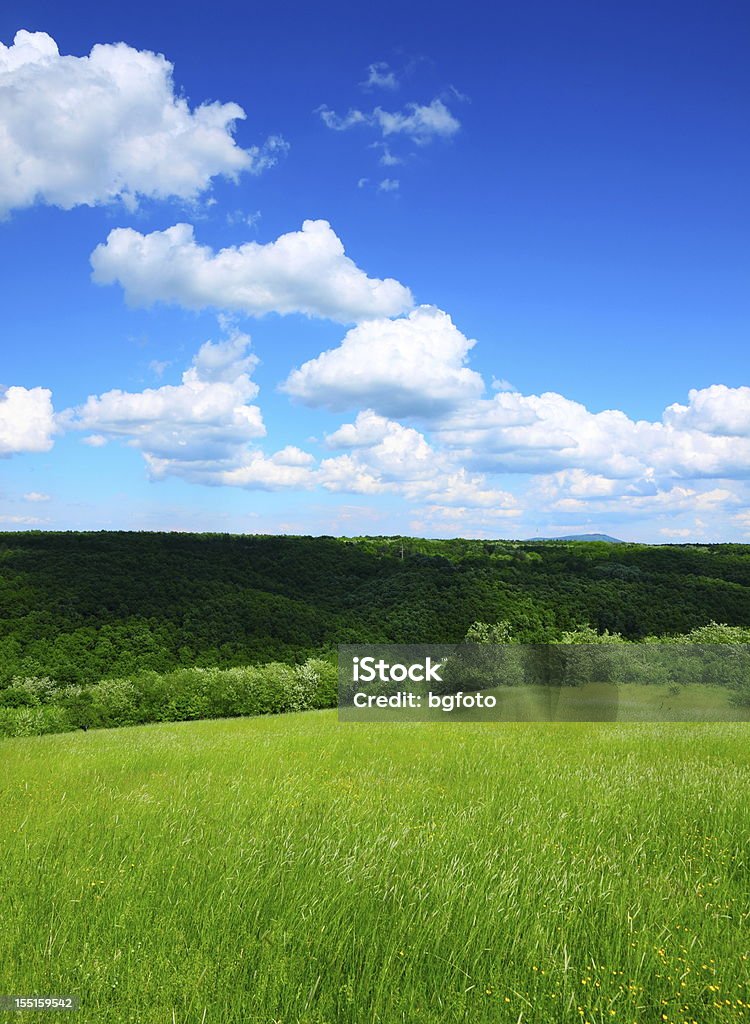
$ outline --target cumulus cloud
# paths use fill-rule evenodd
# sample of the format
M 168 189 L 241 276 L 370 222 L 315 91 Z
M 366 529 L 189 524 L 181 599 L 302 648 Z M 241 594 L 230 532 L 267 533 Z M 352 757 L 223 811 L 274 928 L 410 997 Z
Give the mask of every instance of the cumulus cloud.
M 404 318 L 392 320 L 382 319 L 365 322 L 349 330 L 339 347 L 325 352 L 292 372 L 282 386 L 282 390 L 307 404 L 341 410 L 365 406 L 387 416 L 412 416 L 435 417 L 482 395 L 484 385 L 481 376 L 466 366 L 468 353 L 475 342 L 467 338 L 456 328 L 448 314 L 432 306 L 419 306 Z
M 23 497 L 24 501 L 33 503 L 46 502 L 52 499 L 50 495 L 45 493 L 32 491 L 24 494 Z
M 345 425 L 325 439 L 329 447 L 340 447 L 357 450 L 356 455 L 347 455 L 324 461 L 322 465 L 324 478 L 328 484 L 333 480 L 339 484 L 338 467 L 344 467 L 346 477 L 347 467 L 359 466 L 374 474 L 381 484 L 390 481 L 413 481 L 430 477 L 434 471 L 434 453 L 423 435 L 416 430 L 377 414 L 370 409 L 358 414 L 355 423 Z
M 87 431 L 86 444 L 97 445 L 118 438 L 141 451 L 153 481 L 176 476 L 191 482 L 272 491 L 291 488 L 301 490 L 319 487 L 332 492 L 400 494 L 411 502 L 491 506 L 507 505 L 510 496 L 488 487 L 481 474 L 470 475 L 431 445 L 420 431 L 366 409 L 351 423 L 345 424 L 325 438 L 329 450 L 340 452 L 318 462 L 313 455 L 292 444 L 268 456 L 253 443 L 266 432 L 257 406 L 249 404 L 259 390 L 251 378 L 257 359 L 249 350 L 249 338 L 235 331 L 225 341 L 204 343 L 179 383 L 132 393 L 116 390 L 90 397 L 83 405 L 59 415 L 61 429 Z M 443 313 L 432 311 L 449 322 L 442 327 L 455 330 Z
M 95 45 L 88 56 L 61 55 L 54 40 L 47 33 L 19 31 L 9 47 L 0 43 L 0 147 L 4 155 L 0 165 L 0 214 L 40 202 L 68 209 L 78 205 L 95 205 L 120 199 L 133 207 L 140 197 L 192 199 L 210 186 L 211 179 L 219 174 L 234 179 L 242 172 L 258 173 L 272 165 L 287 146 L 278 135 L 269 139 L 264 146 L 241 149 L 233 138 L 235 123 L 246 115 L 237 103 L 205 103 L 193 108 L 175 89 L 172 77 L 173 66 L 164 56 L 135 49 L 123 43 Z
M 288 446 L 269 457 L 258 451 L 250 453 L 241 465 L 222 472 L 217 482 L 227 485 L 252 489 L 274 491 L 288 488 L 301 489 L 309 489 L 315 485 L 316 479 L 311 467 L 315 460 L 311 455 L 293 446 Z
M 732 437 L 750 437 L 750 387 L 745 386 L 733 388 L 718 384 L 702 389 L 690 389 L 687 405 L 674 404 L 666 408 L 663 419 L 666 424 L 677 429 L 691 429 L 715 435 L 724 435 Z
M 316 111 L 329 129 L 340 132 L 361 126 L 368 126 L 378 128 L 384 138 L 395 136 L 404 136 L 417 145 L 423 146 L 438 138 L 447 139 L 452 137 L 460 130 L 461 124 L 440 98 L 435 98 L 428 104 L 408 103 L 402 110 L 389 112 L 378 106 L 368 113 L 355 108 L 351 109 L 344 115 L 339 115 L 326 105 L 320 106 Z
M 473 343 L 460 334 L 444 312 L 421 306 L 399 321 L 370 321 L 349 331 L 340 347 L 305 365 L 288 379 L 288 390 L 317 404 L 362 406 L 365 396 L 377 400 L 324 437 L 329 454 L 320 459 L 292 444 L 268 455 L 254 443 L 265 433 L 258 408 L 250 403 L 258 391 L 251 378 L 256 363 L 246 336 L 233 332 L 224 342 L 203 344 L 179 383 L 134 393 L 110 391 L 59 417 L 62 426 L 87 431 L 89 445 L 120 437 L 143 453 L 152 480 L 175 476 L 196 483 L 270 491 L 287 489 L 401 497 L 425 529 L 497 534 L 505 521 L 523 532 L 524 516 L 557 515 L 579 525 L 555 528 L 557 532 L 599 528 L 617 534 L 613 526 L 648 520 L 654 530 L 696 532 L 701 513 L 726 532 L 745 527 L 750 460 L 749 439 L 675 427 L 666 422 L 633 421 L 618 409 L 596 413 L 553 392 L 536 396 L 502 391 L 490 399 L 480 398 L 482 382 L 462 365 Z M 425 432 L 398 420 L 387 409 L 392 406 L 412 415 L 421 410 L 415 404 L 429 382 L 443 404 L 422 409 Z M 514 484 L 501 486 L 500 474 L 514 474 Z M 691 405 L 701 407 L 697 393 Z
M 522 510 L 520 500 L 517 496 L 506 490 L 491 486 L 484 475 L 469 472 L 463 467 L 450 468 L 443 474 L 418 487 L 414 492 L 423 502 L 436 507 L 448 507 L 481 509 L 496 516 L 519 516 Z
M 528 396 L 513 392 L 500 392 L 491 399 L 468 404 L 445 417 L 439 428 L 440 441 L 456 451 L 463 451 L 470 462 L 482 468 L 502 472 L 545 473 L 566 469 L 580 469 L 612 479 L 722 478 L 744 478 L 750 476 L 750 438 L 709 433 L 701 429 L 680 429 L 672 424 L 680 421 L 680 416 L 665 417 L 666 422 L 634 421 L 619 409 L 593 413 L 583 405 L 555 393 Z M 701 392 L 694 392 L 693 407 L 700 407 Z M 736 416 L 732 422 L 737 426 L 741 420 Z
M 17 386 L 12 386 L 0 393 L 0 457 L 7 457 L 16 453 L 45 452 L 53 447 L 53 436 L 56 430 L 51 391 L 41 387 L 28 388 Z
M 724 487 L 709 488 L 701 490 L 691 487 L 676 485 L 667 489 L 657 491 L 652 494 L 625 494 L 622 499 L 624 507 L 638 510 L 678 512 L 687 511 L 714 511 L 738 505 L 742 500 L 734 491 Z
M 413 502 L 426 505 L 457 506 L 501 510 L 506 514 L 518 514 L 518 502 L 509 492 L 489 486 L 483 474 L 469 474 L 463 467 L 456 465 L 445 451 L 436 450 L 419 431 L 377 414 L 371 409 L 359 413 L 354 422 L 345 424 L 325 438 L 328 447 L 347 450 L 345 454 L 321 461 L 318 475 L 323 486 L 332 491 L 346 490 L 361 493 L 396 492 Z
M 286 489 L 302 490 L 312 488 L 317 482 L 312 466 L 315 460 L 312 456 L 293 446 L 289 446 L 267 457 L 260 449 L 242 445 L 235 448 L 228 459 L 222 461 L 211 458 L 178 458 L 143 452 L 151 481 L 156 481 L 172 477 L 182 478 L 188 482 L 216 486 L 238 487 L 251 490 L 276 491 Z
M 258 359 L 249 352 L 250 338 L 236 332 L 223 342 L 205 342 L 177 385 L 166 385 L 134 393 L 114 389 L 99 396 L 90 396 L 83 405 L 60 415 L 60 423 L 63 428 L 94 432 L 84 441 L 96 447 L 109 438 L 120 438 L 141 451 L 156 476 L 165 474 L 165 465 L 189 467 L 196 477 L 235 464 L 249 441 L 264 436 L 265 429 L 259 407 L 248 403 L 258 394 L 258 387 L 250 378 Z
M 581 469 L 571 469 L 558 472 L 547 478 L 542 478 L 545 492 L 548 497 L 554 496 L 562 492 L 576 499 L 605 498 L 622 492 L 625 485 L 623 481 L 609 478 L 597 473 L 589 473 Z
M 686 513 L 726 511 L 742 503 L 742 498 L 735 488 L 727 487 L 712 487 L 704 482 L 697 486 L 692 483 L 671 484 L 666 478 L 658 482 L 652 478 L 630 481 L 609 479 L 579 470 L 571 470 L 535 479 L 534 494 L 540 504 L 566 512 L 577 511 L 586 508 L 597 513 L 618 514 L 622 516 L 664 515 L 673 516 Z
M 358 413 L 355 422 L 344 424 L 335 431 L 327 435 L 325 439 L 327 446 L 332 449 L 351 449 L 374 446 L 382 442 L 390 430 L 401 426 L 369 409 Z
M 463 408 L 441 424 L 441 439 L 451 447 L 471 449 L 479 459 L 501 471 L 538 472 L 575 467 L 606 471 L 607 475 L 626 476 L 639 472 L 640 462 L 619 441 L 635 426 L 623 412 L 612 410 L 593 415 L 585 406 L 555 393 L 528 396 L 513 392 L 499 392 L 491 399 Z
M 395 280 L 370 278 L 346 254 L 342 243 L 326 220 L 305 220 L 301 231 L 287 233 L 264 245 L 253 241 L 216 252 L 196 242 L 192 225 L 180 224 L 144 235 L 130 228 L 115 228 L 91 256 L 94 282 L 101 284 L 121 283 L 128 303 L 147 306 L 160 301 L 195 309 L 213 307 L 258 316 L 273 312 L 283 314 L 300 313 L 346 323 L 374 317 L 393 316 L 412 308 L 413 300 L 410 290 Z

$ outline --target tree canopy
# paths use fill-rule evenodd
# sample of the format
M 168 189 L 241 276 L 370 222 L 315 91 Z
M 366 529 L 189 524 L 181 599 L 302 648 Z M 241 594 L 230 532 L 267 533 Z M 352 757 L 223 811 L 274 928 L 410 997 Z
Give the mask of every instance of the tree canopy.
M 649 635 L 685 634 L 712 621 L 742 626 L 750 623 L 750 546 L 734 544 L 718 545 L 654 546 L 597 542 L 527 542 L 376 537 L 352 538 L 115 532 L 73 533 L 19 532 L 0 534 L 0 683 L 17 676 L 48 676 L 62 683 L 87 683 L 146 670 L 165 672 L 184 666 L 227 667 L 276 661 L 299 663 L 343 643 L 460 642 L 473 622 L 509 622 L 517 639 L 524 642 L 551 642 L 582 626 L 636 640 Z

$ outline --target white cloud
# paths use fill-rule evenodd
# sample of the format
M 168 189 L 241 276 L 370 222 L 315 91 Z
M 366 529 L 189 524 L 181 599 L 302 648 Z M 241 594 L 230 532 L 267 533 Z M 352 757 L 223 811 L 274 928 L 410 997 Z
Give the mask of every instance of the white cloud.
M 216 252 L 195 242 L 192 225 L 180 224 L 144 235 L 130 228 L 115 228 L 91 256 L 94 282 L 101 284 L 121 283 L 128 302 L 134 305 L 150 305 L 160 300 L 192 309 L 211 307 L 259 316 L 272 312 L 283 314 L 298 313 L 346 322 L 402 313 L 414 304 L 410 291 L 395 279 L 371 279 L 347 256 L 341 241 L 326 220 L 305 220 L 301 231 L 287 233 L 264 245 L 253 241 Z
M 361 470 L 372 473 L 381 484 L 393 481 L 413 481 L 428 478 L 430 482 L 435 468 L 434 462 L 435 454 L 422 434 L 414 429 L 378 415 L 371 410 L 366 410 L 358 415 L 354 424 L 347 424 L 326 438 L 329 447 L 342 447 L 352 449 L 356 454 L 340 456 L 335 459 L 324 460 L 321 466 L 327 485 L 332 481 L 338 486 L 352 468 L 356 475 Z M 341 466 L 346 471 L 343 478 L 338 471 Z
M 315 460 L 312 456 L 293 446 L 289 446 L 269 457 L 257 451 L 249 454 L 247 458 L 241 465 L 221 473 L 217 482 L 227 485 L 252 489 L 273 491 L 290 488 L 299 489 L 309 489 L 315 485 L 316 479 L 311 467 Z
M 386 178 L 381 180 L 378 186 L 378 191 L 385 192 L 391 192 L 398 191 L 400 187 L 400 181 L 397 179 Z
M 631 524 L 637 521 L 650 523 L 653 530 L 662 523 L 666 523 L 664 530 L 681 530 L 689 524 L 691 535 L 706 524 L 696 517 L 697 513 L 710 514 L 715 530 L 722 529 L 731 523 L 731 513 L 740 505 L 747 504 L 748 496 L 745 481 L 734 481 L 721 486 L 713 486 L 707 481 L 675 483 L 671 475 L 650 473 L 638 479 L 610 479 L 578 469 L 534 477 L 525 495 L 525 506 L 530 509 L 553 511 L 576 517 L 586 514 L 588 532 L 597 524 L 603 524 L 603 532 L 620 534 L 614 523 Z M 562 532 L 575 532 L 570 527 Z M 543 532 L 552 533 L 551 527 Z
M 482 380 L 463 365 L 473 343 L 456 330 L 449 317 L 433 307 L 422 307 L 396 321 L 369 321 L 349 331 L 341 345 L 291 374 L 286 390 L 313 403 L 341 407 L 375 401 L 324 438 L 330 454 L 319 460 L 294 444 L 268 455 L 253 443 L 265 433 L 258 408 L 250 403 L 258 391 L 251 378 L 256 363 L 246 337 L 235 332 L 223 342 L 203 345 L 179 383 L 135 393 L 108 392 L 59 417 L 62 426 L 89 431 L 90 445 L 119 437 L 142 452 L 152 480 L 177 476 L 189 482 L 270 491 L 290 490 L 373 495 L 403 499 L 425 530 L 497 534 L 535 529 L 538 534 L 597 530 L 622 535 L 620 528 L 639 521 L 665 536 L 691 536 L 704 529 L 695 516 L 710 517 L 714 531 L 747 530 L 749 459 L 746 439 L 678 429 L 661 422 L 633 421 L 617 409 L 594 414 L 580 404 L 551 393 L 533 397 L 502 391 L 490 399 L 480 398 Z M 408 415 L 421 414 L 428 426 L 428 434 L 391 417 L 390 406 Z M 554 513 L 569 524 L 542 528 L 540 516 Z M 424 410 L 418 406 L 424 393 L 431 397 Z M 516 474 L 512 485 L 498 475 Z
M 332 449 L 350 449 L 374 446 L 381 443 L 391 429 L 400 427 L 400 425 L 376 413 L 371 408 L 358 413 L 355 422 L 344 424 L 325 438 L 327 446 Z
M 745 510 L 732 516 L 734 521 L 744 533 L 750 535 L 750 510 Z
M 437 504 L 421 510 L 433 523 L 437 521 L 450 522 L 472 526 L 494 524 L 499 520 L 515 519 L 522 515 L 522 510 L 518 507 L 503 508 L 479 509 L 473 504 L 467 506 L 455 505 L 441 505 Z
M 258 360 L 249 350 L 250 337 L 233 330 L 227 340 L 203 344 L 179 383 L 132 393 L 116 390 L 90 397 L 81 407 L 67 410 L 58 418 L 62 429 L 97 431 L 82 440 L 96 448 L 116 438 L 141 451 L 152 481 L 175 477 L 194 483 L 274 490 L 285 488 L 305 489 L 316 485 L 315 457 L 290 444 L 269 457 L 252 445 L 266 433 L 259 407 L 248 403 L 258 394 L 258 386 L 250 379 Z
M 364 126 L 377 127 L 385 139 L 391 136 L 405 136 L 418 145 L 425 145 L 437 138 L 449 139 L 460 130 L 461 123 L 450 111 L 441 99 L 435 98 L 428 104 L 409 103 L 400 111 L 389 112 L 378 106 L 368 113 L 357 109 L 350 109 L 346 115 L 340 116 L 324 104 L 316 110 L 328 128 L 337 131 L 345 131 L 355 127 Z
M 0 517 L 0 522 L 13 525 L 36 526 L 46 524 L 51 520 L 37 517 L 2 514 Z
M 584 406 L 555 393 L 525 396 L 518 393 L 501 392 L 492 399 L 463 406 L 445 418 L 440 425 L 440 440 L 452 449 L 465 452 L 466 460 L 482 468 L 503 472 L 547 473 L 564 469 L 579 469 L 610 478 L 653 480 L 675 478 L 743 478 L 750 475 L 750 438 L 722 436 L 695 429 L 677 429 L 669 422 L 663 423 L 631 420 L 623 411 L 614 410 L 592 413 Z
M 366 462 L 354 455 L 343 455 L 337 457 L 323 460 L 317 478 L 319 483 L 329 491 L 363 494 L 371 494 L 382 493 L 388 489 L 380 478 L 378 473 L 366 464 Z
M 6 457 L 16 453 L 45 452 L 53 447 L 53 436 L 56 430 L 50 390 L 40 387 L 28 389 L 20 386 L 12 386 L 0 393 L 0 457 Z
M 688 405 L 673 404 L 666 409 L 663 417 L 666 424 L 678 429 L 691 429 L 715 435 L 724 435 L 732 437 L 750 437 L 750 387 L 745 386 L 732 388 L 720 384 L 701 389 L 690 389 Z
M 587 502 L 579 498 L 560 498 L 550 506 L 557 511 L 567 513 L 576 513 L 586 508 Z
M 435 99 L 428 105 L 421 105 L 414 103 L 407 104 L 405 111 L 387 112 L 378 107 L 373 114 L 384 136 L 403 134 L 419 145 L 423 145 L 437 138 L 448 138 L 457 133 L 461 124 L 440 99 Z
M 517 500 L 509 492 L 491 487 L 482 475 L 470 473 L 453 463 L 448 453 L 432 448 L 422 433 L 368 410 L 358 414 L 354 423 L 345 424 L 325 439 L 329 448 L 349 449 L 348 453 L 320 462 L 319 480 L 328 490 L 366 493 L 391 492 L 400 494 L 408 500 L 429 506 L 436 505 L 494 509 L 495 514 L 519 514 Z
M 367 79 L 360 83 L 361 88 L 369 90 L 376 88 L 380 88 L 388 90 L 394 90 L 398 88 L 399 84 L 396 75 L 387 62 L 380 61 L 369 64 L 367 71 Z
M 437 477 L 430 480 L 426 487 L 420 487 L 417 492 L 422 501 L 437 506 L 453 506 L 459 508 L 467 508 L 481 509 L 496 516 L 517 516 L 521 514 L 520 499 L 509 491 L 490 486 L 483 475 L 470 473 L 464 467 L 454 469 L 448 469 Z
M 404 160 L 392 153 L 387 143 L 381 142 L 374 142 L 371 147 L 383 150 L 382 151 L 378 162 L 383 166 L 389 167 L 403 164 Z
M 293 371 L 282 386 L 282 390 L 310 405 L 342 410 L 365 406 L 385 415 L 434 417 L 481 395 L 484 385 L 479 374 L 465 366 L 469 350 L 476 342 L 465 337 L 454 325 L 449 315 L 433 306 L 420 306 L 404 318 L 394 320 L 380 319 L 360 324 L 349 331 L 338 348 L 327 351 Z
M 371 124 L 371 116 L 364 113 L 357 109 L 350 109 L 347 115 L 339 116 L 324 104 L 317 108 L 315 112 L 319 114 L 325 125 L 332 130 L 339 131 L 344 131 L 355 126 Z
M 51 500 L 50 495 L 45 493 L 32 491 L 25 494 L 23 496 L 24 501 L 35 503 L 47 502 L 47 501 Z
M 278 137 L 271 137 L 263 147 L 239 148 L 232 135 L 236 121 L 246 116 L 238 104 L 213 102 L 193 108 L 174 88 L 171 63 L 161 55 L 135 49 L 123 43 L 95 45 L 87 57 L 60 55 L 55 41 L 46 33 L 21 31 L 9 48 L 0 43 L 0 189 L 0 214 L 41 202 L 68 209 L 78 205 L 95 205 L 120 199 L 132 206 L 141 197 L 192 199 L 210 186 L 211 179 L 219 174 L 234 179 L 241 172 L 258 173 L 274 163 L 287 144 Z
M 478 461 L 502 471 L 531 472 L 546 472 L 559 468 L 584 468 L 611 476 L 629 476 L 639 472 L 642 464 L 622 442 L 635 426 L 624 413 L 614 410 L 593 414 L 581 404 L 554 393 L 526 396 L 516 392 L 499 392 L 491 399 L 462 408 L 441 425 L 441 437 L 450 447 L 472 449 Z
M 309 453 L 302 450 L 296 446 L 289 445 L 275 453 L 273 457 L 275 463 L 279 465 L 294 467 L 311 467 L 315 462 L 315 458 Z
M 581 469 L 571 469 L 558 472 L 551 477 L 549 482 L 551 487 L 547 495 L 561 491 L 575 498 L 597 498 L 610 497 L 622 490 L 622 481 L 605 477 L 600 474 L 593 474 Z
M 120 438 L 141 451 L 150 467 L 156 467 L 155 475 L 165 475 L 165 465 L 187 467 L 197 478 L 237 462 L 250 440 L 264 436 L 265 429 L 259 408 L 248 403 L 257 395 L 258 387 L 250 378 L 258 359 L 247 351 L 251 340 L 245 335 L 235 333 L 221 343 L 206 342 L 195 356 L 190 368 L 183 373 L 181 383 L 132 393 L 115 390 L 89 397 L 83 405 L 60 415 L 60 424 L 67 429 L 95 431 L 85 442 L 97 447 L 110 438 Z
M 211 458 L 197 459 L 177 458 L 144 452 L 150 478 L 155 481 L 171 477 L 181 478 L 189 482 L 217 486 L 237 487 L 252 490 L 276 491 L 285 489 L 304 490 L 314 487 L 318 482 L 314 467 L 315 457 L 294 446 L 288 446 L 268 457 L 258 449 L 244 445 L 235 447 L 231 458 L 222 461 Z
M 663 513 L 669 515 L 675 515 L 686 512 L 693 513 L 697 511 L 718 512 L 734 507 L 742 500 L 735 492 L 726 488 L 714 488 L 702 490 L 682 485 L 676 485 L 665 489 L 657 490 L 651 494 L 623 494 L 618 503 L 623 512 L 650 513 Z

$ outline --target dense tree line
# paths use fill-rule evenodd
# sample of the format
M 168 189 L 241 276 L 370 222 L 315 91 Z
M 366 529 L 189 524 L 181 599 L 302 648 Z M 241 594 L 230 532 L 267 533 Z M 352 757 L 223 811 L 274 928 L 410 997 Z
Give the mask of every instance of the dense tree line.
M 143 670 L 128 678 L 108 678 L 96 683 L 63 684 L 47 677 L 14 677 L 0 688 L 0 737 L 15 737 L 93 728 L 105 728 L 152 723 L 273 714 L 335 707 L 340 696 L 337 657 L 323 658 L 310 658 L 298 665 L 278 663 L 228 668 L 184 667 L 164 673 Z M 463 643 L 452 647 L 441 667 L 441 680 L 428 686 L 444 694 L 486 690 L 499 686 L 546 686 L 552 690 L 591 682 L 634 683 L 650 686 L 666 686 L 670 696 L 680 692 L 685 685 L 704 684 L 728 688 L 730 704 L 750 708 L 750 628 L 713 623 L 671 638 L 646 637 L 641 641 L 628 641 L 618 634 L 598 633 L 589 627 L 563 632 L 556 643 L 530 644 L 519 641 L 520 633 L 509 621 L 471 624 Z M 368 685 L 368 693 L 396 693 L 402 683 Z M 356 686 L 343 680 L 342 694 L 351 696 Z
M 231 668 L 180 668 L 167 673 L 141 672 L 130 678 L 105 679 L 98 683 L 62 685 L 47 677 L 14 677 L 8 685 L 0 688 L 0 736 L 24 736 L 93 728 L 107 728 L 150 723 L 272 714 L 332 707 L 337 704 L 337 669 L 331 660 L 310 659 L 296 666 L 279 663 Z
M 712 620 L 738 626 L 750 624 L 750 547 L 742 545 L 651 546 L 594 542 L 518 542 L 369 537 L 351 539 L 201 534 L 27 532 L 0 534 L 0 685 L 15 677 L 49 677 L 61 685 L 93 683 L 105 678 L 128 678 L 145 671 L 168 673 L 180 667 L 229 667 L 270 662 L 300 663 L 310 656 L 324 655 L 342 642 L 459 642 L 473 622 L 510 622 L 516 637 L 525 642 L 550 642 L 582 624 L 637 640 L 649 635 L 684 634 Z

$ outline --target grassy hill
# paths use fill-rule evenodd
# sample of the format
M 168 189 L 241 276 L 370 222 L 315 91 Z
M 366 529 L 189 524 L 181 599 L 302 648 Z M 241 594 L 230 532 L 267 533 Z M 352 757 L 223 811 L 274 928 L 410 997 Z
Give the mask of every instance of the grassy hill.
M 182 666 L 231 666 L 274 661 L 298 661 L 346 642 L 457 642 L 473 621 L 511 620 L 519 640 L 545 642 L 583 622 L 636 639 L 648 634 L 685 633 L 712 620 L 741 625 L 750 623 L 750 547 L 741 545 L 655 546 L 576 541 L 568 543 L 448 540 L 378 537 L 353 539 L 140 533 L 28 533 L 0 533 L 0 683 L 15 675 L 50 676 L 63 683 L 91 682 L 109 676 L 129 676 L 143 668 L 163 672 Z
M 747 878 L 750 819 L 747 727 L 741 724 L 339 725 L 332 711 L 294 715 L 155 726 L 4 741 L 0 796 L 0 992 L 79 995 L 78 1024 L 288 1024 L 593 1022 L 734 1024 L 750 1019 Z

